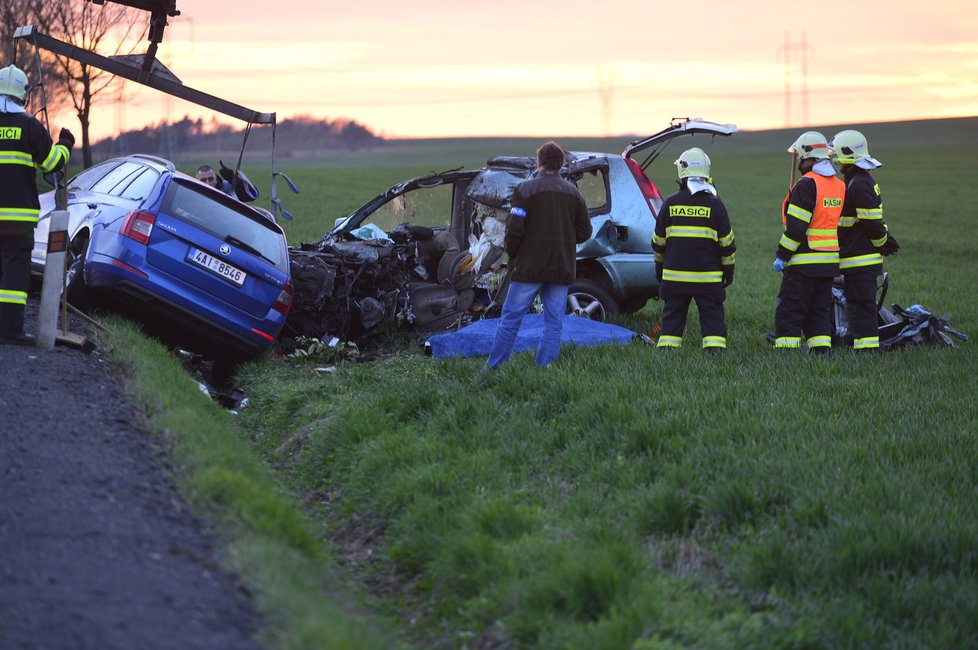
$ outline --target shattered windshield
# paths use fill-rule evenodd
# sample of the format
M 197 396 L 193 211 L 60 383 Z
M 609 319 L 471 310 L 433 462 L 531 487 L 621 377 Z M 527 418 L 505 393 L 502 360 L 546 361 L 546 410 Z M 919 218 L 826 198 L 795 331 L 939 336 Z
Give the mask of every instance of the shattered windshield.
M 447 227 L 450 223 L 452 211 L 453 186 L 450 182 L 433 187 L 415 189 L 395 197 L 381 206 L 365 220 L 379 227 L 385 232 L 389 232 L 399 224 L 405 222 L 415 225 L 431 227 Z

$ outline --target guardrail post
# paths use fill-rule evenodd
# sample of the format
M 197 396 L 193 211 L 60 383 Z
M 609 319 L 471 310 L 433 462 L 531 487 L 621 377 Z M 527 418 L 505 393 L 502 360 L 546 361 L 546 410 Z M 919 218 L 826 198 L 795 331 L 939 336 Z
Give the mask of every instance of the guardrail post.
M 37 348 L 48 350 L 54 348 L 57 328 L 59 302 L 63 291 L 65 260 L 68 244 L 68 231 L 69 212 L 65 210 L 57 210 L 51 213 L 46 257 L 38 316 L 36 343 Z

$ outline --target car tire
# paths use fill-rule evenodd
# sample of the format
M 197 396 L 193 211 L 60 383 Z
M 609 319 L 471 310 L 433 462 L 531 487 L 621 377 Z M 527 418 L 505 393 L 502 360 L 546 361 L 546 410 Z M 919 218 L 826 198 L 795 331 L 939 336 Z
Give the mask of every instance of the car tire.
M 78 309 L 83 309 L 87 307 L 90 301 L 90 293 L 84 279 L 84 270 L 89 241 L 87 235 L 83 234 L 76 237 L 68 247 L 68 255 L 66 261 L 65 291 L 68 302 Z
M 567 306 L 567 313 L 594 320 L 605 321 L 610 317 L 618 315 L 620 311 L 618 303 L 605 288 L 595 281 L 586 279 L 580 279 L 573 282 L 568 289 Z

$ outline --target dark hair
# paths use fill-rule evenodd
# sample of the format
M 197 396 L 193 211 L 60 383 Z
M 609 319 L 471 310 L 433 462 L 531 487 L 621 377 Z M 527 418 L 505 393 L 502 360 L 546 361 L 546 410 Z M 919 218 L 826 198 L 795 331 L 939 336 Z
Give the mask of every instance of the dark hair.
M 203 172 L 214 171 L 212 167 L 209 165 L 204 164 L 206 165 L 202 165 L 197 169 L 197 173 Z
M 539 164 L 546 169 L 556 171 L 562 167 L 565 155 L 564 151 L 559 145 L 552 141 L 548 141 L 539 148 L 537 152 L 537 159 Z

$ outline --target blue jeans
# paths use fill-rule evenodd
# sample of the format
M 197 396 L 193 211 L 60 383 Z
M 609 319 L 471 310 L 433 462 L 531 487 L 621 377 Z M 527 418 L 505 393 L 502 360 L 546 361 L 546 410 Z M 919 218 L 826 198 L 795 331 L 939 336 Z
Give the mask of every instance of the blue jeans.
M 512 281 L 507 292 L 497 330 L 486 365 L 490 369 L 495 369 L 509 358 L 523 319 L 531 306 L 536 295 L 540 293 L 544 311 L 544 333 L 539 343 L 536 358 L 537 365 L 545 367 L 556 361 L 560 348 L 562 323 L 566 308 L 568 285 L 564 284 Z

